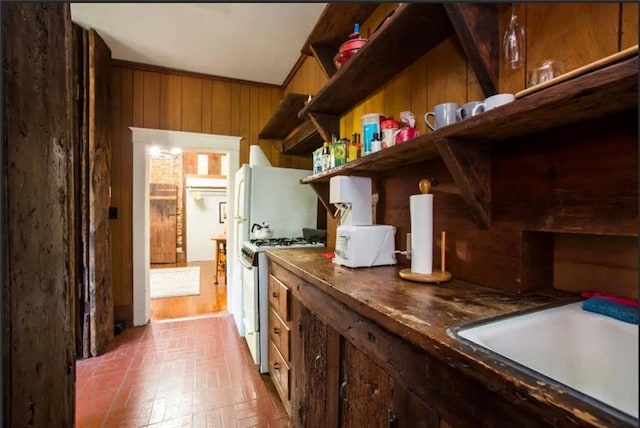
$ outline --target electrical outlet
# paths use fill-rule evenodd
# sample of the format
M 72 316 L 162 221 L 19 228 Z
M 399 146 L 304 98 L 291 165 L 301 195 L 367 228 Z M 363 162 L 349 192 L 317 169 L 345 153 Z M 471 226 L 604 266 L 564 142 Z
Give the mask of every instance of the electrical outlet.
M 411 257 L 411 233 L 407 233 L 406 236 L 406 246 L 407 256 L 406 254 L 407 259 L 410 259 Z

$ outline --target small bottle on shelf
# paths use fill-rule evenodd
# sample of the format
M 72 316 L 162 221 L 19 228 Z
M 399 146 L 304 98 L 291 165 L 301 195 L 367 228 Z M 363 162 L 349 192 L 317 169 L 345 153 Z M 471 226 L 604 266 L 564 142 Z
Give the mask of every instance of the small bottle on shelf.
M 348 147 L 347 160 L 348 162 L 356 160 L 359 156 L 359 151 L 358 136 L 357 132 L 352 135 L 352 140 L 348 142 Z
M 332 164 L 331 159 L 331 153 L 330 142 L 326 140 L 323 144 L 322 153 L 322 170 L 324 171 L 330 169 Z

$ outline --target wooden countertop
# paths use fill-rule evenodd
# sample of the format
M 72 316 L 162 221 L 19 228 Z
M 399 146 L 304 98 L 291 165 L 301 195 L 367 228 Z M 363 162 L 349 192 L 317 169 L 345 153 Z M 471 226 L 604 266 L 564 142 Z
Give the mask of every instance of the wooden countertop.
M 454 279 L 440 285 L 415 283 L 401 279 L 398 274 L 402 266 L 387 266 L 353 269 L 335 264 L 322 254 L 333 251 L 328 248 L 297 249 L 270 250 L 266 252 L 269 259 L 305 280 L 362 316 L 374 321 L 388 331 L 412 343 L 431 355 L 442 360 L 481 382 L 490 389 L 503 395 L 516 393 L 548 418 L 556 419 L 560 425 L 566 425 L 567 419 L 581 426 L 637 426 L 637 419 L 610 410 L 588 399 L 582 399 L 562 384 L 547 382 L 507 363 L 501 358 L 451 336 L 448 330 L 453 327 L 500 316 L 580 300 L 579 296 L 550 288 L 522 295 L 512 294 Z

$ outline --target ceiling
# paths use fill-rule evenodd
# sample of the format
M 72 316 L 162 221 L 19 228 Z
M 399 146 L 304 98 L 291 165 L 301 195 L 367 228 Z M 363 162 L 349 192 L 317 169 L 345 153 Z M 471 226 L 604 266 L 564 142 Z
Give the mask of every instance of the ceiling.
M 300 50 L 327 3 L 71 3 L 72 20 L 83 27 L 95 29 L 112 51 L 112 58 L 225 77 L 281 85 L 300 56 Z

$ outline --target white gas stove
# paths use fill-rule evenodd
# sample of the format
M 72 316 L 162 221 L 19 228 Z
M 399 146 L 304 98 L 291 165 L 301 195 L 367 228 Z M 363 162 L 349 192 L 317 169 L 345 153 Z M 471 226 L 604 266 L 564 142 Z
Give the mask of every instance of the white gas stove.
M 243 258 L 254 266 L 257 266 L 257 254 L 270 249 L 285 248 L 317 247 L 321 247 L 325 246 L 325 242 L 320 240 L 306 239 L 300 237 L 296 238 L 281 238 L 259 239 L 252 239 L 244 243 L 241 251 Z
M 299 238 L 273 238 L 269 239 L 252 239 L 244 243 L 241 250 L 243 302 L 244 315 L 243 320 L 246 340 L 255 363 L 261 373 L 268 373 L 268 285 L 268 265 L 265 251 L 270 249 L 287 248 L 297 248 L 322 247 L 326 245 L 324 240 L 319 240 Z

